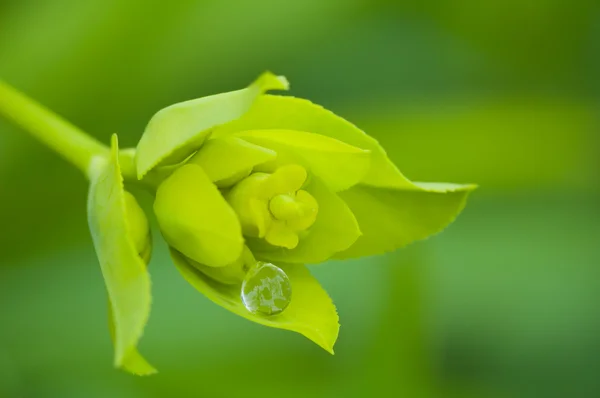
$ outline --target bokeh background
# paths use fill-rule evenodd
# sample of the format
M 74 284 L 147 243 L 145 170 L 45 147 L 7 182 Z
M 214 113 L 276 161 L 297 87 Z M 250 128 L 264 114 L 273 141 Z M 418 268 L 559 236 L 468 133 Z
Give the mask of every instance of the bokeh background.
M 442 234 L 389 255 L 344 262 L 332 262 L 311 268 L 337 304 L 342 326 L 334 357 L 297 334 L 257 326 L 210 303 L 179 276 L 159 242 L 150 266 L 154 283 L 154 307 L 141 350 L 162 373 L 142 379 L 114 370 L 106 322 L 106 295 L 87 229 L 85 212 L 86 182 L 79 172 L 21 131 L 0 120 L 0 397 L 307 397 L 368 396 L 484 398 L 600 397 L 600 121 L 600 3 L 595 0 L 530 0 L 378 1 L 374 0 L 224 1 L 62 0 L 48 1 L 0 0 L 0 77 L 69 119 L 104 142 L 116 131 L 125 145 L 134 145 L 154 111 L 174 102 L 243 87 L 266 68 L 289 77 L 293 94 L 326 106 L 377 137 L 403 172 L 413 180 L 479 183 L 480 187 L 459 219 Z

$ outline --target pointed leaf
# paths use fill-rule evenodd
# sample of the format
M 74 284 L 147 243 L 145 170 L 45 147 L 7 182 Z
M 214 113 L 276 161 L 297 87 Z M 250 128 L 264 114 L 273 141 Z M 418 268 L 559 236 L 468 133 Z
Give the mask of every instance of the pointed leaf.
M 441 231 L 456 218 L 465 205 L 469 192 L 475 189 L 475 185 L 465 185 L 434 183 L 413 183 L 421 190 L 404 190 L 389 188 L 379 188 L 360 184 L 340 193 L 341 197 L 349 207 L 357 219 L 363 234 L 348 250 L 339 253 L 334 257 L 343 259 L 385 253 L 404 246 L 412 242 L 426 238 Z
M 218 189 L 210 180 L 201 167 L 195 164 L 187 164 L 179 168 L 160 185 L 157 191 L 154 206 L 154 210 L 164 238 L 170 245 L 195 261 L 208 266 L 219 267 L 228 265 L 236 261 L 241 254 L 244 242 L 239 221 L 234 211 L 225 200 Z
M 329 188 L 335 192 L 349 188 L 362 180 L 370 168 L 370 152 L 347 144 L 341 141 L 322 135 L 300 131 L 271 129 L 273 130 L 251 130 L 240 132 L 235 135 L 255 144 L 274 150 L 288 161 L 296 161 L 307 168 L 311 173 L 319 177 Z
M 178 103 L 162 109 L 151 118 L 137 147 L 137 172 L 139 180 L 149 171 L 167 159 L 171 162 L 176 163 L 185 159 L 200 147 L 212 129 L 217 126 L 239 118 L 247 111 L 258 96 L 268 90 L 288 90 L 288 81 L 283 76 L 276 76 L 267 72 L 262 75 L 247 88 Z
M 333 354 L 333 347 L 338 335 L 339 328 L 338 317 L 335 307 L 325 291 L 304 265 L 299 264 L 289 265 L 277 264 L 289 277 L 292 288 L 292 297 L 289 306 L 279 315 L 265 316 L 251 313 L 245 308 L 240 295 L 240 286 L 222 284 L 208 277 L 190 265 L 182 255 L 175 250 L 171 250 L 171 256 L 178 270 L 191 285 L 213 302 L 236 314 L 249 320 L 266 326 L 298 332 L 314 342 L 327 351 Z
M 157 373 L 157 370 L 138 352 L 136 348 L 133 348 L 124 358 L 121 367 L 124 370 L 135 375 L 144 376 Z M 109 332 L 114 345 L 116 340 L 115 325 L 115 320 L 110 299 L 108 301 L 108 316 Z
M 251 130 L 294 130 L 314 133 L 332 138 L 358 148 L 371 151 L 371 165 L 362 179 L 362 183 L 370 185 L 401 188 L 406 187 L 412 187 L 412 183 L 404 177 L 396 167 L 388 158 L 384 150 L 377 141 L 349 122 L 328 110 L 305 99 L 284 96 L 270 95 L 261 95 L 255 102 L 251 109 L 240 118 L 217 128 L 213 133 L 214 137 L 231 134 L 242 131 Z
M 315 223 L 309 228 L 306 234 L 302 236 L 297 246 L 293 249 L 271 246 L 261 239 L 247 239 L 247 243 L 257 258 L 263 261 L 308 264 L 320 263 L 329 259 L 336 253 L 344 251 L 351 247 L 361 234 L 359 224 L 350 209 L 338 195 L 329 189 L 317 178 L 313 177 L 310 182 L 304 189 L 312 195 L 318 204 L 318 211 Z
M 88 200 L 88 221 L 94 245 L 101 267 L 111 305 L 112 320 L 114 329 L 115 365 L 136 374 L 146 374 L 155 372 L 135 350 L 149 316 L 151 302 L 150 277 L 146 269 L 146 265 L 135 248 L 127 218 L 125 203 L 125 193 L 118 161 L 118 144 L 116 134 L 112 138 L 112 147 L 110 160 L 98 159 L 93 168 Z

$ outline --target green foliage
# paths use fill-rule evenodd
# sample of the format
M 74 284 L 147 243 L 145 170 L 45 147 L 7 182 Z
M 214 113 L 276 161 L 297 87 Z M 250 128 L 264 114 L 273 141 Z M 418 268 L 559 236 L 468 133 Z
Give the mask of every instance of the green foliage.
M 152 117 L 137 147 L 137 172 L 140 179 L 149 171 L 160 164 L 170 164 L 177 163 L 187 158 L 191 153 L 199 148 L 214 127 L 236 119 L 246 112 L 258 96 L 268 90 L 285 90 L 289 87 L 285 78 L 276 76 L 267 72 L 261 76 L 247 88 L 235 91 L 183 102 L 164 108 Z
M 391 188 L 381 188 L 364 185 L 359 185 L 339 194 L 356 218 L 361 228 L 362 234 L 351 247 L 336 254 L 335 257 L 343 259 L 383 253 L 391 251 L 420 239 L 424 239 L 441 231 L 456 218 L 465 205 L 468 194 L 475 187 L 471 185 L 435 184 L 416 183 L 421 189 L 402 190 Z
M 255 73 L 270 64 L 293 79 L 295 95 L 314 100 L 348 119 L 378 140 L 404 175 L 417 181 L 476 181 L 486 188 L 446 233 L 393 254 L 308 267 L 337 304 L 343 327 L 332 359 L 293 334 L 262 328 L 218 307 L 188 286 L 173 267 L 158 231 L 152 266 L 153 313 L 142 343 L 142 351 L 166 370 L 160 377 L 132 379 L 110 369 L 109 341 L 104 323 L 105 292 L 84 223 L 86 182 L 60 158 L 0 119 L 0 251 L 0 388 L 0 396 L 105 397 L 254 396 L 264 394 L 266 386 L 288 397 L 375 396 L 392 394 L 404 397 L 508 397 L 599 396 L 599 301 L 598 198 L 598 53 L 598 0 L 518 2 L 462 0 L 458 2 L 309 0 L 284 4 L 274 0 L 193 2 L 85 1 L 32 2 L 11 0 L 0 2 L 0 76 L 105 142 L 117 130 L 121 145 L 135 145 L 150 115 L 161 105 L 244 86 Z M 151 210 L 151 198 L 132 188 L 144 209 Z M 130 184 L 125 163 L 119 160 L 129 190 Z
M 305 99 L 270 95 L 262 95 L 256 101 L 251 110 L 235 121 L 216 128 L 213 137 L 217 137 L 241 131 L 264 130 L 289 130 L 297 132 L 308 132 L 331 138 L 347 145 L 365 150 L 370 151 L 370 167 L 360 182 L 371 185 L 402 187 L 411 185 L 388 158 L 385 151 L 376 140 L 349 122 L 330 111 Z M 321 144 L 320 151 L 325 150 Z
M 341 213 L 349 206 L 349 213 L 357 217 L 359 228 L 350 228 L 332 217 L 327 222 L 326 232 L 318 233 L 319 227 L 326 223 L 317 221 L 314 230 L 293 254 L 278 250 L 265 251 L 264 257 L 271 261 L 281 261 L 315 263 L 331 257 L 342 258 L 357 257 L 388 252 L 441 231 L 458 215 L 464 206 L 468 193 L 476 187 L 469 185 L 413 183 L 403 176 L 390 160 L 378 142 L 349 122 L 329 111 L 306 100 L 290 97 L 264 95 L 259 97 L 253 107 L 240 119 L 216 128 L 213 137 L 239 136 L 254 143 L 268 147 L 302 164 L 316 176 L 323 180 L 329 188 L 337 192 L 346 204 L 331 205 Z M 360 230 L 357 236 L 362 235 L 353 246 L 338 246 L 333 250 L 323 250 L 327 244 L 334 244 L 336 237 L 343 240 L 344 232 L 349 235 L 353 229 Z M 330 216 L 336 210 L 327 210 Z M 341 225 L 338 230 L 332 225 Z
M 414 183 L 405 178 L 390 160 L 378 142 L 342 118 L 305 100 L 262 94 L 269 89 L 287 89 L 287 79 L 266 73 L 245 89 L 184 102 L 162 109 L 152 117 L 136 149 L 119 152 L 116 134 L 112 139 L 110 152 L 103 149 L 90 151 L 86 136 L 78 133 L 70 136 L 82 141 L 83 156 L 71 157 L 79 167 L 81 159 L 90 159 L 87 169 L 90 180 L 88 211 L 90 229 L 109 295 L 109 328 L 115 347 L 115 365 L 135 374 L 150 374 L 156 371 L 136 350 L 150 312 L 150 278 L 146 268 L 152 246 L 147 219 L 134 197 L 124 189 L 123 178 L 132 183 L 139 182 L 155 194 L 153 210 L 176 267 L 188 282 L 212 301 L 234 313 L 259 324 L 299 332 L 332 354 L 339 329 L 337 312 L 330 298 L 305 266 L 337 258 L 359 257 L 390 251 L 438 232 L 455 219 L 473 186 L 435 183 Z M 22 114 L 47 115 L 34 106 L 26 106 Z M 64 150 L 68 153 L 78 147 L 67 146 Z
M 146 264 L 140 255 L 147 243 L 139 238 L 147 237 L 147 222 L 134 206 L 134 212 L 127 213 L 126 203 L 131 201 L 124 189 L 118 161 L 118 142 L 115 134 L 112 140 L 112 147 L 110 159 L 97 158 L 93 160 L 88 201 L 88 221 L 95 248 L 101 267 L 109 297 L 109 324 L 115 347 L 115 365 L 136 374 L 149 374 L 156 371 L 137 353 L 136 347 L 149 316 L 151 300 L 150 277 L 146 269 Z
M 241 131 L 235 135 L 253 143 L 274 150 L 280 157 L 279 162 L 284 164 L 291 162 L 298 163 L 323 180 L 328 187 L 335 192 L 347 189 L 359 182 L 370 168 L 370 151 L 355 147 L 334 139 L 314 133 L 291 130 L 270 129 L 272 130 L 255 130 Z
M 280 266 L 285 272 L 289 278 L 292 286 L 292 299 L 288 307 L 282 313 L 272 317 L 257 315 L 249 312 L 241 301 L 239 289 L 235 286 L 218 283 L 196 269 L 178 252 L 171 250 L 171 256 L 178 270 L 191 285 L 213 302 L 238 315 L 249 320 L 266 326 L 298 332 L 313 341 L 328 352 L 333 353 L 333 346 L 337 338 L 339 328 L 337 312 L 331 300 L 320 284 L 310 273 L 306 267 L 298 264 L 291 265 L 281 264 Z

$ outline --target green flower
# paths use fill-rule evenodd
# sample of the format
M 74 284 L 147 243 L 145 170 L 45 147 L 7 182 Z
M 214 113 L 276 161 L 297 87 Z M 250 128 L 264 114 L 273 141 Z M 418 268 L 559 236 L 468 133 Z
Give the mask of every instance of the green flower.
M 0 102 L 5 113 L 83 170 L 91 181 L 88 202 L 89 226 L 107 288 L 109 305 L 109 327 L 115 350 L 115 366 L 136 374 L 151 374 L 156 370 L 136 351 L 151 307 L 150 277 L 147 268 L 152 245 L 146 216 L 125 184 L 143 184 L 154 194 L 153 210 L 176 267 L 192 286 L 217 304 L 242 317 L 267 326 L 299 332 L 332 354 L 339 328 L 337 312 L 328 295 L 306 266 L 332 259 L 344 259 L 386 253 L 441 231 L 458 216 L 473 185 L 411 182 L 393 165 L 378 142 L 350 123 L 316 104 L 293 97 L 264 94 L 269 90 L 287 90 L 287 80 L 266 72 L 247 88 L 176 104 L 161 110 L 152 117 L 136 149 L 119 150 L 117 136 L 113 136 L 110 150 L 8 87 L 0 85 L 0 94 L 12 100 Z

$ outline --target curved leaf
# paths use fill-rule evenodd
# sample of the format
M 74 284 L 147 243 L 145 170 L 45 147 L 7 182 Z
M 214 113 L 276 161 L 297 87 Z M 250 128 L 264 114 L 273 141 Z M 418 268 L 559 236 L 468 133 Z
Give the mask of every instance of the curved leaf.
M 441 231 L 456 218 L 465 205 L 468 193 L 477 187 L 473 185 L 465 185 L 434 183 L 413 183 L 421 190 L 404 190 L 389 188 L 380 188 L 359 184 L 339 194 L 355 216 L 363 234 L 349 249 L 337 254 L 335 258 L 351 258 L 384 253 L 400 248 L 412 242 L 426 238 Z
M 264 240 L 251 238 L 247 239 L 247 243 L 258 260 L 264 261 L 307 264 L 313 264 L 326 261 L 336 253 L 344 251 L 351 247 L 361 234 L 361 230 L 357 221 L 351 210 L 338 195 L 330 190 L 317 178 L 313 177 L 304 189 L 316 199 L 319 208 L 315 222 L 309 229 L 305 236 L 301 236 L 299 243 L 294 249 L 288 249 L 267 244 Z
M 240 132 L 235 135 L 255 144 L 274 150 L 283 157 L 288 157 L 298 162 L 307 168 L 313 174 L 317 176 L 332 190 L 336 192 L 346 189 L 361 181 L 370 168 L 370 151 L 355 147 L 338 140 L 322 135 L 306 132 L 290 130 L 273 130 L 251 130 Z
M 157 373 L 157 370 L 138 352 L 136 348 L 132 348 L 124 358 L 120 366 L 123 369 L 133 374 L 143 376 Z M 115 320 L 110 299 L 108 301 L 108 319 L 109 331 L 113 345 L 116 340 L 115 325 Z
M 255 102 L 249 111 L 240 118 L 215 129 L 213 136 L 217 137 L 247 130 L 295 130 L 313 133 L 329 137 L 338 140 L 355 147 L 371 151 L 371 164 L 361 182 L 365 184 L 383 187 L 414 188 L 411 182 L 405 178 L 392 162 L 388 158 L 384 150 L 377 141 L 349 122 L 326 109 L 307 100 L 293 97 L 272 95 L 261 95 Z
M 240 223 L 234 211 L 225 200 L 218 189 L 211 181 L 200 166 L 193 164 L 187 164 L 179 168 L 160 185 L 157 191 L 154 206 L 154 210 L 162 233 L 166 241 L 173 247 L 195 261 L 208 266 L 219 267 L 229 265 L 238 259 L 242 252 L 244 243 Z
M 116 135 L 112 136 L 111 156 L 108 160 L 100 159 L 94 164 L 93 171 L 90 175 L 91 181 L 88 199 L 88 221 L 94 245 L 101 267 L 109 297 L 111 322 L 111 333 L 114 333 L 115 357 L 115 365 L 136 374 L 147 374 L 156 372 L 136 351 L 136 346 L 142 335 L 149 316 L 151 303 L 150 278 L 144 262 L 135 247 L 127 219 L 124 188 L 118 160 L 118 143 Z
M 338 335 L 339 329 L 338 316 L 334 305 L 325 291 L 304 265 L 299 264 L 289 265 L 277 264 L 288 274 L 292 287 L 292 298 L 288 307 L 279 315 L 265 316 L 251 313 L 245 308 L 240 296 L 240 286 L 222 284 L 208 277 L 196 269 L 186 261 L 185 257 L 171 248 L 171 256 L 178 270 L 191 285 L 213 302 L 236 314 L 249 320 L 266 326 L 298 332 L 314 342 L 327 351 L 333 354 L 333 347 Z
M 243 115 L 251 106 L 258 96 L 268 90 L 288 90 L 288 81 L 283 77 L 266 72 L 262 75 L 247 88 L 178 103 L 165 108 L 156 113 L 149 122 L 137 146 L 137 174 L 139 180 L 149 171 L 166 160 L 172 163 L 176 163 L 185 159 L 200 147 L 213 128 L 236 119 Z

